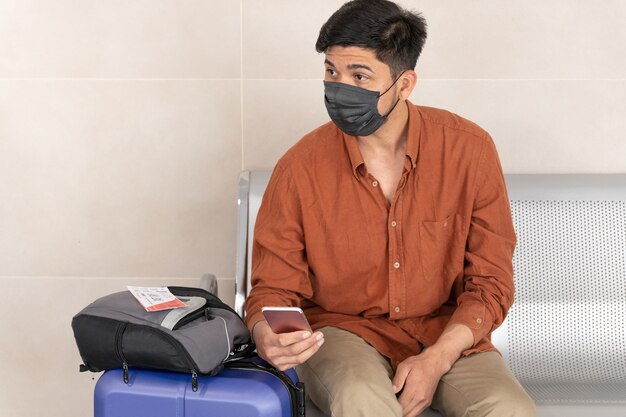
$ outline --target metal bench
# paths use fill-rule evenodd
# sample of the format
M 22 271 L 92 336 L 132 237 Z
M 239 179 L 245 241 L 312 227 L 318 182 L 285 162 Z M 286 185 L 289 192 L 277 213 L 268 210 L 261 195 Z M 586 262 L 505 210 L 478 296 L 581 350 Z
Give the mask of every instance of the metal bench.
M 539 416 L 579 416 L 610 417 L 626 416 L 626 175 L 507 175 L 506 179 L 518 244 L 513 258 L 516 288 L 515 303 L 503 325 L 492 334 L 492 339 L 516 376 L 536 402 Z M 236 310 L 243 315 L 244 302 L 250 288 L 251 248 L 256 215 L 271 173 L 267 171 L 243 171 L 240 176 L 239 185 L 236 284 Z M 309 416 L 323 415 L 311 404 L 307 411 Z M 438 413 L 428 409 L 422 416 L 436 417 Z

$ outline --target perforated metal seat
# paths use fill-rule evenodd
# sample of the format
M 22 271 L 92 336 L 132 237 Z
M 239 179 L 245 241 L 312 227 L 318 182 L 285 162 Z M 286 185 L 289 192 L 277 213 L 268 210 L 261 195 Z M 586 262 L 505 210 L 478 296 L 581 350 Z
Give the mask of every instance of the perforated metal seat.
M 539 405 L 554 410 L 583 406 L 580 410 L 592 411 L 595 416 L 605 415 L 626 416 L 626 175 L 511 175 L 506 178 L 518 243 L 513 259 L 516 289 L 515 302 L 504 325 L 494 333 L 493 338 L 516 376 Z
M 493 335 L 493 340 L 517 377 L 537 403 L 539 416 L 626 416 L 626 175 L 508 175 L 506 179 L 518 243 L 514 256 L 516 291 L 515 302 L 505 322 Z M 236 309 L 242 315 L 245 298 L 250 288 L 250 261 L 253 231 L 257 212 L 270 175 L 269 171 L 245 171 L 240 176 L 237 250 Z M 316 417 L 318 410 L 307 410 L 309 416 Z M 430 409 L 423 416 L 439 416 Z

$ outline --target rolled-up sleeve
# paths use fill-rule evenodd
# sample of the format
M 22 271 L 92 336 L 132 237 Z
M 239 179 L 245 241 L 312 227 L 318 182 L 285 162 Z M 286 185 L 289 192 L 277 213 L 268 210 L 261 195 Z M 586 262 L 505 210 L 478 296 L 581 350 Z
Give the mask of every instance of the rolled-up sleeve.
M 475 196 L 465 251 L 465 256 L 463 290 L 457 299 L 457 307 L 448 325 L 456 323 L 466 325 L 473 333 L 475 345 L 499 326 L 503 321 L 513 301 L 514 291 L 512 262 L 516 241 L 509 200 L 503 173 L 494 143 L 491 138 L 487 137 L 483 149 L 478 169 Z
M 261 311 L 262 306 L 300 306 L 302 298 L 310 298 L 312 291 L 308 271 L 306 256 L 300 199 L 290 171 L 278 163 L 274 169 L 261 203 L 255 225 L 252 258 L 252 273 L 251 277 L 252 289 L 246 301 L 246 323 L 251 330 L 263 317 Z

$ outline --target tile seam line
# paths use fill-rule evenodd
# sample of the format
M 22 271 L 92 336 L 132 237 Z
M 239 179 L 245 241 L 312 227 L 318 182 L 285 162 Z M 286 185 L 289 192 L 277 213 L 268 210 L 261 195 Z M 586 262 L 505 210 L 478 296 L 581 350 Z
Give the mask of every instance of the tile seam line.
M 244 30 L 243 28 L 244 20 L 243 16 L 244 10 L 243 0 L 240 0 L 240 70 L 240 78 L 239 82 L 240 90 L 240 129 L 241 139 L 240 143 L 241 151 L 240 150 L 241 163 L 240 170 L 243 171 L 245 166 L 245 150 L 244 145 L 245 143 L 244 128 L 244 57 L 243 46 L 244 48 Z
M 56 77 L 26 77 L 20 78 L 0 77 L 0 81 L 239 81 L 242 83 L 248 81 L 322 81 L 322 78 L 245 78 L 241 77 L 237 78 L 104 78 Z M 417 82 L 434 81 L 626 81 L 626 78 L 420 78 Z
M 202 278 L 198 276 L 155 275 L 139 275 L 135 276 L 131 275 L 36 275 L 29 274 L 25 275 L 0 275 L 0 280 L 23 279 L 83 279 L 87 280 L 92 279 L 104 279 L 127 280 L 165 279 L 187 280 L 188 279 L 194 280 L 194 279 L 198 280 Z M 234 280 L 234 273 L 233 276 L 216 276 L 216 280 Z

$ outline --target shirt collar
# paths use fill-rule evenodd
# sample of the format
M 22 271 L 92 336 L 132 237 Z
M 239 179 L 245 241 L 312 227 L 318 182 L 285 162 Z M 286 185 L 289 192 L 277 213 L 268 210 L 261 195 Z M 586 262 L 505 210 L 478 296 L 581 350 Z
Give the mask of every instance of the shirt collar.
M 353 173 L 358 180 L 359 178 L 359 169 L 364 169 L 364 161 L 362 155 L 358 146 L 357 140 L 355 136 L 349 135 L 342 131 L 341 130 L 348 153 L 352 167 Z M 362 176 L 365 172 L 361 172 Z
M 417 107 L 407 100 L 408 116 L 407 142 L 406 151 L 406 155 L 410 160 L 412 170 L 416 167 L 419 148 L 421 125 L 421 116 Z M 349 135 L 341 131 L 347 149 L 354 175 L 358 179 L 360 170 L 361 175 L 365 175 L 365 166 L 363 158 L 358 145 L 356 137 Z

